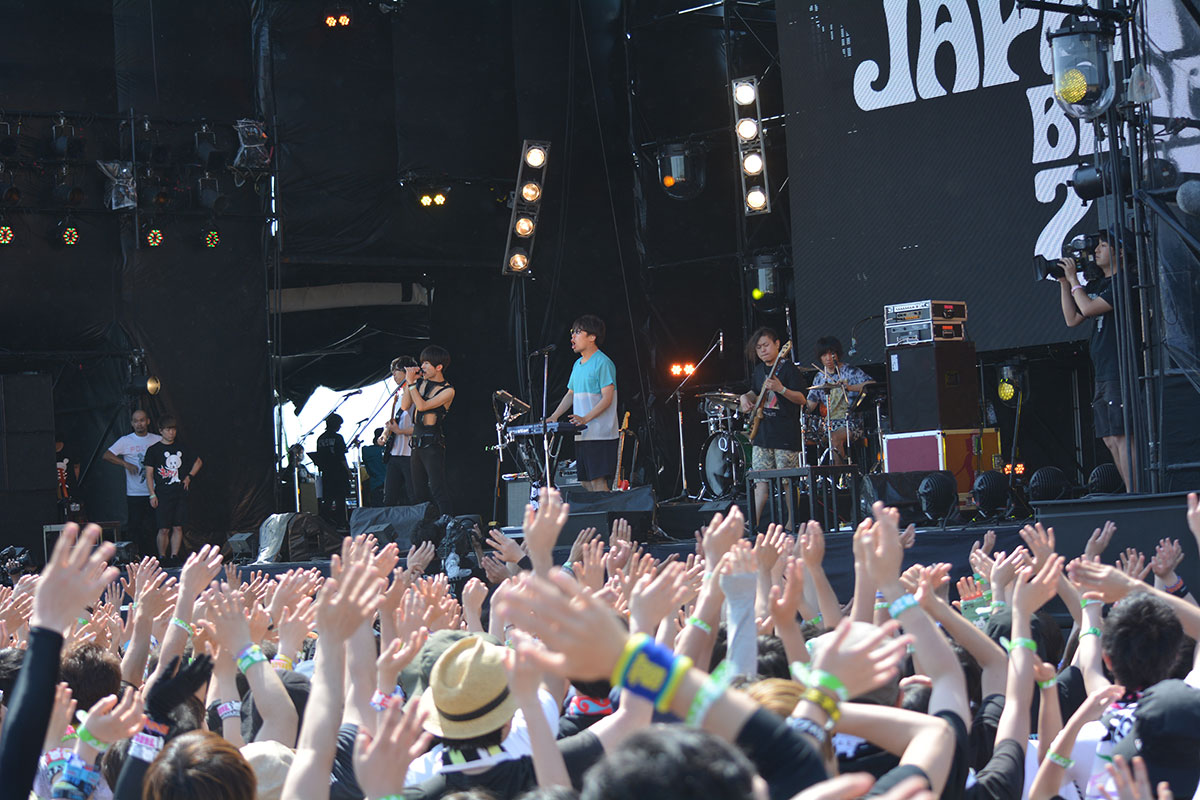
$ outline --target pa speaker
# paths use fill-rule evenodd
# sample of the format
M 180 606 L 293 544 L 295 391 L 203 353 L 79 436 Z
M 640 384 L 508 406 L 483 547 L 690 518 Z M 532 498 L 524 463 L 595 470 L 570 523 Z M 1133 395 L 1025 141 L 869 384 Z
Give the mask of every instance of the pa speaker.
M 626 491 L 606 492 L 591 492 L 580 490 L 564 490 L 564 501 L 570 504 L 570 514 L 558 540 L 558 546 L 570 546 L 581 529 L 593 527 L 606 535 L 615 520 L 623 518 L 631 524 L 633 541 L 645 541 L 653 525 L 656 500 L 652 487 L 644 486 Z
M 403 554 L 411 545 L 412 533 L 419 522 L 437 519 L 436 508 L 432 503 L 425 502 L 417 505 L 358 508 L 353 510 L 350 522 L 350 532 L 353 537 L 363 533 L 373 535 L 382 544 L 395 542 Z
M 923 513 L 918 491 L 924 478 L 938 471 L 920 471 L 898 472 L 865 475 L 863 479 L 860 494 L 860 511 L 864 518 L 872 514 L 872 506 L 875 501 L 881 501 L 887 506 L 897 508 L 901 515 L 900 527 L 905 527 L 909 524 L 924 525 L 930 524 L 930 520 Z M 946 472 L 940 474 L 950 477 L 953 482 L 953 476 Z
M 921 431 L 979 428 L 980 400 L 977 362 L 974 342 L 936 342 L 929 344 L 891 348 L 887 350 L 891 428 L 894 433 Z

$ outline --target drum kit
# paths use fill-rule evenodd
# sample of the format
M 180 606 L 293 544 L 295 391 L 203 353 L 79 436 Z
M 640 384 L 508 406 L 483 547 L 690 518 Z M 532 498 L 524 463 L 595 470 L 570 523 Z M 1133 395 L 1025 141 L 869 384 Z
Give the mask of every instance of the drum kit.
M 704 489 L 703 498 L 723 499 L 740 493 L 744 485 L 746 471 L 751 463 L 752 445 L 745 431 L 747 427 L 746 416 L 740 408 L 739 395 L 726 389 L 698 394 L 699 409 L 707 429 L 707 436 L 702 447 L 699 467 Z M 827 409 L 823 403 L 814 412 L 802 407 L 800 418 L 803 444 L 799 454 L 801 467 L 834 463 L 833 434 L 843 427 L 848 427 L 848 460 L 861 466 L 871 464 L 871 471 L 882 471 L 881 454 L 882 408 L 887 399 L 883 384 L 868 384 L 842 418 L 829 420 Z M 872 417 L 874 431 L 868 436 L 868 417 Z M 869 405 L 874 405 L 873 413 L 869 413 Z

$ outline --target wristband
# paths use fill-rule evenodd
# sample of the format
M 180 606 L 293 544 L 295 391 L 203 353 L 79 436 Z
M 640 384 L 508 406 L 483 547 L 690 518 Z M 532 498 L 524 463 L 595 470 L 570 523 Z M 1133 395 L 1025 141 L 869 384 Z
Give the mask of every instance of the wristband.
M 874 610 L 878 611 L 881 610 L 885 610 L 889 609 L 889 604 L 885 601 L 876 601 L 874 605 Z
M 712 633 L 712 626 L 697 616 L 693 615 L 687 619 L 686 624 L 698 628 L 708 634 Z
M 87 728 L 85 724 L 76 729 L 79 740 L 87 744 L 97 750 L 98 752 L 103 753 L 109 749 L 111 743 L 104 742 L 95 737 Z
M 793 716 L 788 718 L 787 722 L 790 727 L 800 732 L 808 735 L 817 740 L 819 744 L 824 745 L 828 737 L 828 733 L 823 726 L 807 718 Z
M 685 721 L 688 726 L 699 727 L 718 698 L 722 696 L 732 681 L 732 662 L 726 660 L 721 662 L 697 693 L 687 713 Z
M 1091 605 L 1099 604 L 1103 604 L 1102 600 L 1093 598 L 1087 599 L 1082 599 L 1081 597 L 1080 603 L 1081 609 L 1085 609 Z
M 1054 687 L 1058 684 L 1056 678 L 1052 678 L 1045 681 L 1037 681 L 1038 686 L 1042 689 L 1049 689 Z
M 1167 591 L 1174 596 L 1183 599 L 1189 592 L 1188 587 L 1183 582 L 1181 578 L 1176 589 L 1168 589 Z
M 392 693 L 391 698 L 398 698 L 402 701 L 407 701 L 407 695 L 402 685 L 397 683 Z
M 129 756 L 148 763 L 153 761 L 163 746 L 163 740 L 160 736 L 142 731 L 132 736 L 129 751 Z
M 278 655 L 270 661 L 273 667 L 290 671 L 294 669 L 294 663 L 289 657 L 282 655 Z
M 65 766 L 63 773 L 53 784 L 51 797 L 56 798 L 65 798 L 69 800 L 87 800 L 95 790 L 101 777 L 100 771 L 86 762 L 76 754 L 72 753 Z
M 1007 602 L 1002 600 L 993 600 L 990 605 L 991 611 L 993 613 L 1008 606 Z
M 1184 584 L 1182 577 L 1177 576 L 1177 580 L 1172 584 L 1168 586 L 1164 584 L 1164 591 L 1171 593 L 1175 591 Z
M 897 618 L 906 611 L 919 605 L 913 594 L 909 593 L 900 597 L 889 605 L 889 614 L 893 619 Z
M 661 711 L 666 711 L 683 677 L 693 664 L 690 658 L 675 656 L 673 652 L 657 643 L 645 633 L 631 637 L 612 675 L 613 684 L 649 700 Z
M 236 717 L 240 717 L 242 703 L 237 701 L 230 701 L 220 704 L 217 708 L 217 713 L 220 719 L 224 720 Z
M 828 722 L 825 726 L 826 730 L 831 730 L 840 719 L 841 714 L 836 700 L 820 690 L 809 688 L 802 694 L 801 699 L 818 705 L 826 714 L 828 718 Z
M 1071 290 L 1072 295 L 1075 291 L 1079 290 L 1083 290 L 1086 288 L 1081 285 L 1075 285 Z
M 60 771 L 72 754 L 72 750 L 68 748 L 58 747 L 47 751 L 41 756 L 40 761 L 41 766 L 48 775 L 52 776 Z
M 188 633 L 189 638 L 193 637 L 195 632 L 194 626 L 178 617 L 171 617 L 170 624 L 181 628 Z
M 1047 753 L 1047 759 L 1053 763 L 1065 769 L 1071 769 L 1075 764 L 1075 760 L 1063 756 L 1053 752 Z
M 382 712 L 387 708 L 391 700 L 391 697 L 377 690 L 373 694 L 370 701 L 370 705 L 372 709 Z
M 268 661 L 265 655 L 257 644 L 250 644 L 239 653 L 236 660 L 239 670 L 244 674 L 250 668 L 259 663 Z
M 884 600 L 885 598 L 884 593 L 881 591 L 877 590 L 875 594 L 875 597 L 877 601 Z
M 1086 629 L 1080 632 L 1078 636 L 1081 640 L 1084 636 L 1093 635 L 1100 639 L 1102 633 L 1101 629 L 1093 626 Z
M 1019 647 L 1023 647 L 1036 654 L 1037 652 L 1037 644 L 1033 639 L 1024 637 L 1019 637 L 1010 641 L 1005 637 L 1000 637 L 1000 643 L 1010 654 L 1015 649 Z
M 821 624 L 823 619 L 822 615 L 818 614 L 813 618 L 809 620 L 804 620 L 805 623 L 816 626 Z
M 842 703 L 849 699 L 848 692 L 843 682 L 836 676 L 826 671 L 810 667 L 802 662 L 795 662 L 790 667 L 792 677 L 807 688 L 828 690 L 829 694 Z

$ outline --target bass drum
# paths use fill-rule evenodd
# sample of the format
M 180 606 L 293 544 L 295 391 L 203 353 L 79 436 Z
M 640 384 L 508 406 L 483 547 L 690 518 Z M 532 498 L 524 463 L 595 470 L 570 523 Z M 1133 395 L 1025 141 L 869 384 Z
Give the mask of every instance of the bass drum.
M 744 479 L 746 467 L 750 462 L 751 446 L 746 435 L 740 432 L 717 431 L 709 436 L 703 445 L 700 470 L 704 486 L 709 497 L 721 498 L 737 494 Z

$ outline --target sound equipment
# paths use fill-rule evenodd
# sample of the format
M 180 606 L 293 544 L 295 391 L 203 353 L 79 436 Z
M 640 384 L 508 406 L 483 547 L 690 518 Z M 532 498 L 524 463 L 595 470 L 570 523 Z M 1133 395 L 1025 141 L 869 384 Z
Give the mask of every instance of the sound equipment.
M 558 422 L 550 422 L 545 424 L 545 431 L 551 434 L 572 435 L 586 430 L 587 425 L 578 425 L 565 420 Z M 543 423 L 508 426 L 507 432 L 514 436 L 541 436 L 543 432 Z
M 887 506 L 899 509 L 901 516 L 900 524 L 902 528 L 910 524 L 925 525 L 931 523 L 922 511 L 918 490 L 925 477 L 932 473 L 929 469 L 905 472 L 891 472 L 880 474 L 870 474 L 863 477 L 860 495 L 860 513 L 863 517 L 871 515 L 873 502 L 881 501 Z
M 884 318 L 885 327 L 898 324 L 905 324 L 915 322 L 949 322 L 954 321 L 965 322 L 967 318 L 967 307 L 964 301 L 939 301 L 924 300 L 906 303 L 885 305 Z
M 564 490 L 563 500 L 570 505 L 570 513 L 567 522 L 559 536 L 556 546 L 570 546 L 581 529 L 593 526 L 606 537 L 613 521 L 622 517 L 631 524 L 633 541 L 644 542 L 653 526 L 655 509 L 657 504 L 653 488 L 648 485 L 624 491 L 612 492 L 592 492 L 580 490 Z
M 42 552 L 41 526 L 59 521 L 57 503 L 52 382 L 50 375 L 40 374 L 0 375 L 0 520 L 3 520 L 5 543 L 24 547 L 35 555 Z
M 46 524 L 42 526 L 42 534 L 43 544 L 42 548 L 43 558 L 42 563 L 45 564 L 49 559 L 49 554 L 53 549 L 61 532 L 65 527 L 65 523 L 58 524 Z M 122 524 L 118 521 L 92 523 L 101 527 L 101 540 L 116 543 L 119 529 Z
M 707 526 L 716 513 L 726 514 L 735 504 L 730 498 L 700 502 L 685 501 L 664 503 L 657 507 L 657 516 L 659 528 L 671 538 L 684 541 L 692 539 L 695 532 Z M 745 514 L 746 509 L 744 501 L 741 506 Z
M 990 428 L 981 430 L 977 428 L 964 430 L 936 430 L 884 435 L 884 469 L 888 473 L 921 471 L 922 476 L 927 471 L 941 470 L 951 473 L 955 480 L 960 502 L 967 502 L 976 476 L 980 473 L 1003 468 L 999 430 Z
M 901 348 L 891 348 L 887 351 L 891 429 L 896 433 L 970 428 L 978 426 L 980 418 L 978 374 L 974 342 L 937 342 Z
M 411 544 L 412 533 L 419 522 L 437 519 L 436 508 L 432 503 L 427 502 L 415 505 L 356 508 L 351 512 L 350 527 L 351 535 L 368 534 L 375 536 L 381 545 L 393 542 L 397 544 L 402 553 L 406 553 Z
M 269 516 L 260 526 L 258 556 L 255 563 L 271 563 L 304 561 L 326 554 L 340 545 L 340 538 L 333 527 L 319 516 L 308 513 L 287 512 Z
M 908 346 L 939 341 L 960 341 L 964 339 L 964 326 L 960 323 L 941 323 L 917 322 L 885 327 L 885 347 Z

